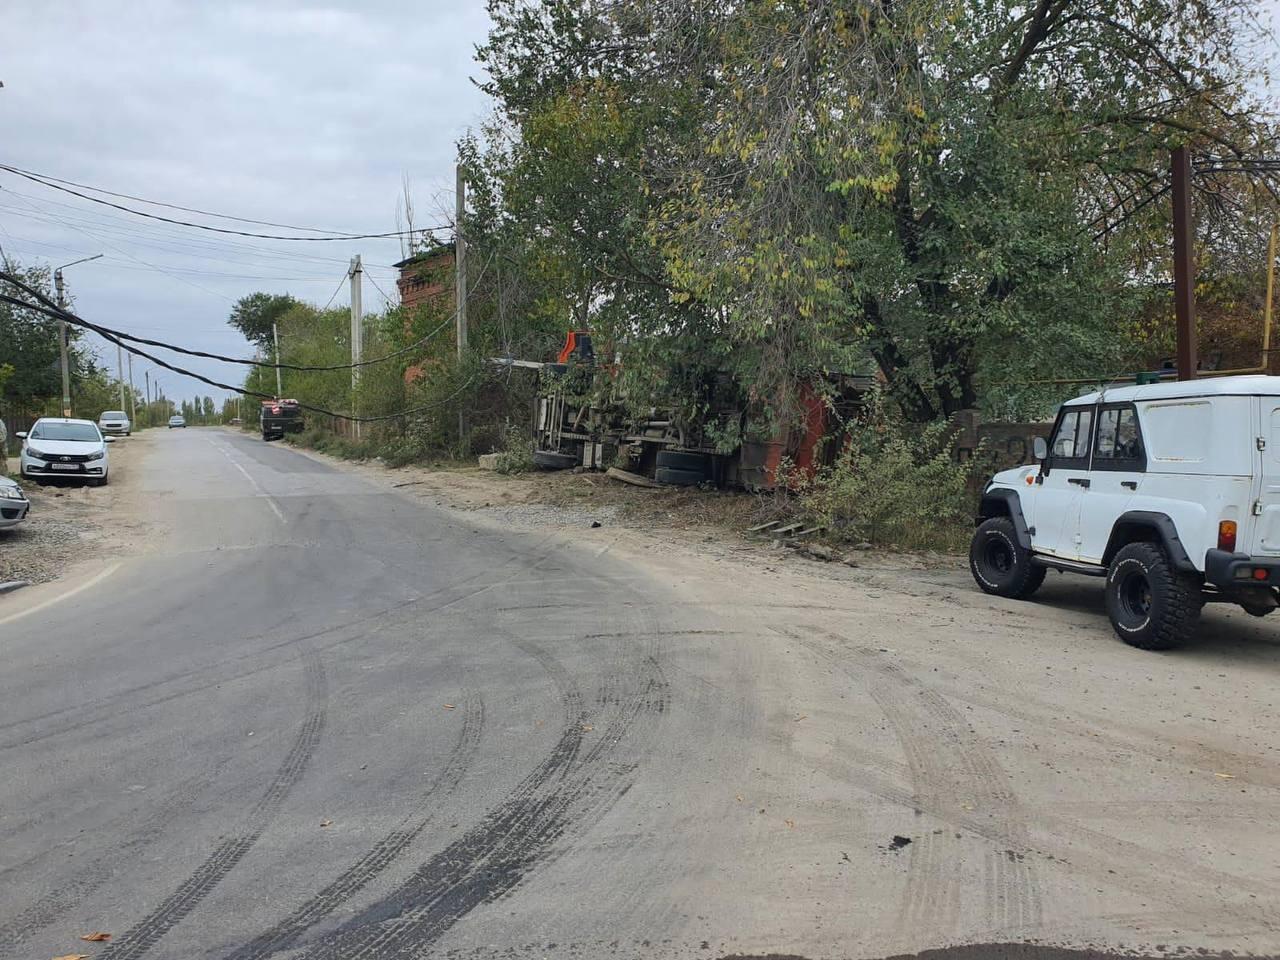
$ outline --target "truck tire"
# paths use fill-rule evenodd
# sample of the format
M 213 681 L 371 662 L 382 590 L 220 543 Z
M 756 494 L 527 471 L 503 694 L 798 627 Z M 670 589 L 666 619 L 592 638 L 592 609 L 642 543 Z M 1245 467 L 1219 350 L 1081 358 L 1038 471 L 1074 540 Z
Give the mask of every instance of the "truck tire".
M 1107 612 L 1116 633 L 1126 643 L 1145 650 L 1161 650 L 1173 648 L 1187 640 L 1195 631 L 1203 603 L 1199 578 L 1176 570 L 1160 545 L 1148 542 L 1135 542 L 1122 547 L 1114 557 L 1107 574 L 1105 596 Z
M 672 467 L 666 467 L 658 466 L 655 471 L 655 479 L 659 484 L 678 486 L 696 486 L 706 480 L 704 470 L 689 470 Z
M 1013 522 L 1010 518 L 1002 516 L 987 519 L 975 530 L 970 549 L 970 570 L 977 584 L 986 593 L 1014 599 L 1027 599 L 1043 584 L 1047 569 L 1031 563 L 1031 553 L 1019 543 Z
M 658 468 L 668 468 L 683 471 L 696 471 L 705 477 L 708 464 L 707 456 L 703 454 L 672 450 L 661 450 L 657 452 L 655 461 Z
M 579 460 L 575 455 L 561 453 L 557 451 L 535 450 L 533 454 L 533 461 L 539 468 L 547 470 L 559 470 L 570 469 L 578 465 Z

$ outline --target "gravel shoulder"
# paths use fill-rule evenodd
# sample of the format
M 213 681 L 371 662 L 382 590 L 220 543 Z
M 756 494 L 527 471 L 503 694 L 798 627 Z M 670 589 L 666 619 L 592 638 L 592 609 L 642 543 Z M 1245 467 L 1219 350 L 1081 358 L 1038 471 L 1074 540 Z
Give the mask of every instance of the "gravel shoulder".
M 21 581 L 37 584 L 57 580 L 78 564 L 134 552 L 145 542 L 149 527 L 135 481 L 152 438 L 144 433 L 122 438 L 112 445 L 110 482 L 104 487 L 81 486 L 69 481 L 43 486 L 29 480 L 19 480 L 32 505 L 26 521 L 15 527 L 0 530 L 0 582 Z M 17 457 L 11 458 L 10 467 L 16 469 Z

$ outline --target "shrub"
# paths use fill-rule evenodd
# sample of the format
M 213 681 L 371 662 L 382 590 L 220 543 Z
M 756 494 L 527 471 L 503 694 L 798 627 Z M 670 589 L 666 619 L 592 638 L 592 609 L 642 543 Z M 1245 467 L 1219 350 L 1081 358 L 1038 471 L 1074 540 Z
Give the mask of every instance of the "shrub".
M 972 530 L 971 464 L 955 463 L 952 454 L 952 432 L 947 422 L 937 422 L 923 426 L 906 424 L 887 415 L 881 405 L 875 404 L 867 418 L 853 427 L 847 445 L 835 462 L 807 480 L 793 481 L 802 509 L 837 539 L 854 539 L 906 549 L 963 549 Z

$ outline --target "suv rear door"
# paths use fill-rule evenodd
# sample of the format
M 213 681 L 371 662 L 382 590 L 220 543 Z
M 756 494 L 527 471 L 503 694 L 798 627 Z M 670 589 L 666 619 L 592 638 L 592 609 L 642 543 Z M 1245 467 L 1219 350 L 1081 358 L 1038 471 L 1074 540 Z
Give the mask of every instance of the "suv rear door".
M 1255 475 L 1253 487 L 1253 505 L 1254 521 L 1252 543 L 1239 542 L 1236 550 L 1266 555 L 1280 555 L 1280 397 L 1262 396 L 1256 400 L 1255 440 Z

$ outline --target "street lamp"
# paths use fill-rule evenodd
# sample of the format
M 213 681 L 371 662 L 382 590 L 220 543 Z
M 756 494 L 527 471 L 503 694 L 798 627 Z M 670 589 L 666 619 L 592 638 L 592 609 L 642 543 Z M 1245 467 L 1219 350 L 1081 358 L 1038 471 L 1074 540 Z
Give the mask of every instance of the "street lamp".
M 72 412 L 71 407 L 67 333 L 65 320 L 59 317 L 59 336 L 62 391 L 62 416 L 69 418 Z M 66 308 L 62 270 L 68 267 L 100 258 L 104 255 L 102 253 L 76 260 L 55 269 L 54 276 L 58 307 L 61 311 Z

